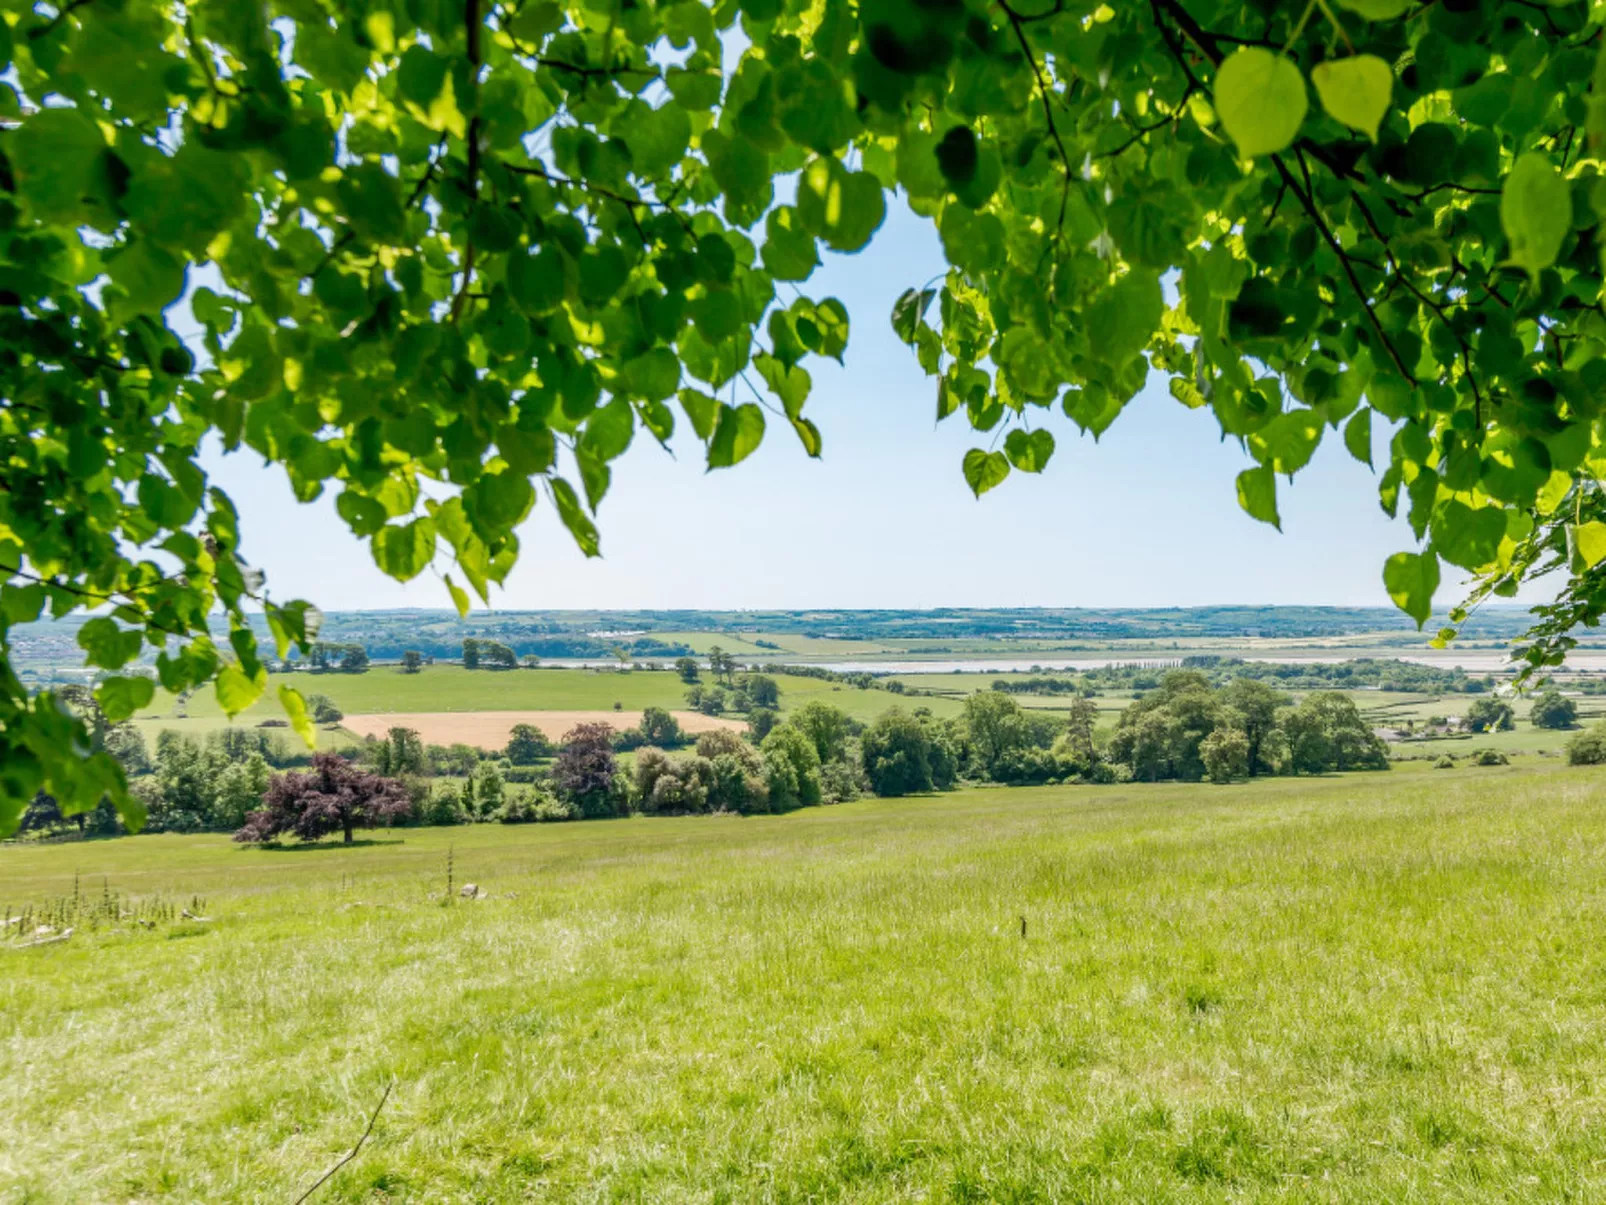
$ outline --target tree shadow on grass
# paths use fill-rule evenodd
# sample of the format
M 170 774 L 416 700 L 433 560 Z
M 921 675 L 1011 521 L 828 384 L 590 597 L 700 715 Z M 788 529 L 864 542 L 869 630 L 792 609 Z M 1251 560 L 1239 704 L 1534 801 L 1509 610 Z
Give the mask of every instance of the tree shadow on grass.
M 350 844 L 341 841 L 327 842 L 299 842 L 291 844 L 275 843 L 265 843 L 249 846 L 251 848 L 277 853 L 298 853 L 318 851 L 333 851 L 350 850 L 362 847 L 387 846 L 399 846 L 405 844 L 405 838 L 361 838 L 353 840 Z

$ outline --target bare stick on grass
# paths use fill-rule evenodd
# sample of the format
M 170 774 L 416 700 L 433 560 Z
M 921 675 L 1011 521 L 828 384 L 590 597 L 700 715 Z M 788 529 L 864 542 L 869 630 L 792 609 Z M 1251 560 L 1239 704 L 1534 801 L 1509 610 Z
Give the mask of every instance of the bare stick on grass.
M 302 1205 L 319 1188 L 355 1157 L 371 1134 L 378 1117 L 394 1087 L 394 1079 L 387 1086 L 368 1123 L 367 1127 L 350 1152 L 312 1185 L 297 1200 L 294 1205 Z

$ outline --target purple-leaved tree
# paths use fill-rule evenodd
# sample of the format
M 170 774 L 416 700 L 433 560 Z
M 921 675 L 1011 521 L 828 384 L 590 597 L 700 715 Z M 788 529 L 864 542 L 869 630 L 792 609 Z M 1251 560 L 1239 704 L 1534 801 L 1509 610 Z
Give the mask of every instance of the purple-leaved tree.
M 306 841 L 315 841 L 333 832 L 343 831 L 345 844 L 352 843 L 354 829 L 391 821 L 409 814 L 412 804 L 402 783 L 357 766 L 330 752 L 316 755 L 311 771 L 274 775 L 263 798 L 263 807 L 250 813 L 234 839 L 240 842 L 263 842 L 288 833 Z

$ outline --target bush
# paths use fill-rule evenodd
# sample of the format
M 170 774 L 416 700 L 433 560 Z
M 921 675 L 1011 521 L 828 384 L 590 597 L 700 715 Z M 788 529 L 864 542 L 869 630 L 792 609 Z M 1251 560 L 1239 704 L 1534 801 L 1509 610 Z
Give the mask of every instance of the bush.
M 320 724 L 337 723 L 343 719 L 343 713 L 326 694 L 314 693 L 305 700 L 308 711 L 314 722 Z
M 1568 763 L 1574 765 L 1585 765 L 1606 764 L 1606 721 L 1601 721 L 1580 732 L 1570 739 L 1567 745 Z
M 1010 786 L 1042 785 L 1053 779 L 1061 778 L 1066 770 L 1054 753 L 1044 748 L 1013 748 L 999 755 L 992 765 L 990 775 L 994 781 Z
M 428 796 L 417 813 L 422 824 L 433 826 L 452 826 L 466 823 L 468 818 L 463 811 L 460 791 L 453 783 L 439 784 Z
M 494 814 L 494 819 L 503 824 L 530 823 L 577 818 L 577 811 L 545 791 L 521 791 L 509 791 L 502 804 Z
M 1476 765 L 1483 766 L 1497 766 L 1509 764 L 1509 759 L 1505 753 L 1494 749 L 1484 749 L 1474 752 L 1473 757 Z
M 1453 769 L 1456 765 L 1455 759 L 1449 755 L 1445 754 L 1440 756 L 1434 763 L 1434 769 Z

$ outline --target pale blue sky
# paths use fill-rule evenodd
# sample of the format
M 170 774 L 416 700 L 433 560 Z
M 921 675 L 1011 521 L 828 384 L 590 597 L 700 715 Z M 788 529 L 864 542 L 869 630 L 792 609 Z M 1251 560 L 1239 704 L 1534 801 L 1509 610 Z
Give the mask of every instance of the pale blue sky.
M 805 291 L 842 298 L 854 321 L 845 367 L 811 361 L 815 387 L 807 409 L 824 436 L 823 461 L 808 460 L 791 431 L 773 422 L 762 449 L 736 469 L 705 474 L 700 445 L 677 437 L 673 459 L 642 432 L 614 470 L 614 486 L 600 509 L 603 558 L 581 557 L 543 500 L 521 532 L 522 560 L 493 605 L 508 609 L 1183 605 L 1276 603 L 1388 605 L 1379 574 L 1386 555 L 1413 546 L 1409 528 L 1380 512 L 1374 473 L 1348 456 L 1334 432 L 1294 483 L 1281 486 L 1282 534 L 1245 516 L 1235 503 L 1234 478 L 1251 461 L 1235 441 L 1223 443 L 1210 413 L 1188 411 L 1171 399 L 1159 373 L 1097 445 L 1056 412 L 1047 418 L 1059 450 L 1041 478 L 1018 473 L 978 502 L 959 473 L 963 451 L 982 441 L 959 416 L 934 424 L 934 387 L 890 329 L 888 315 L 897 293 L 942 271 L 940 248 L 929 224 L 897 207 L 871 246 L 859 256 L 831 256 Z M 245 554 L 265 571 L 274 598 L 304 597 L 327 609 L 449 606 L 445 589 L 432 574 L 403 585 L 385 577 L 337 518 L 329 497 L 304 508 L 294 501 L 281 469 L 263 469 L 254 453 L 244 450 L 206 463 L 242 509 Z M 1440 604 L 1460 599 L 1458 579 L 1447 576 Z

